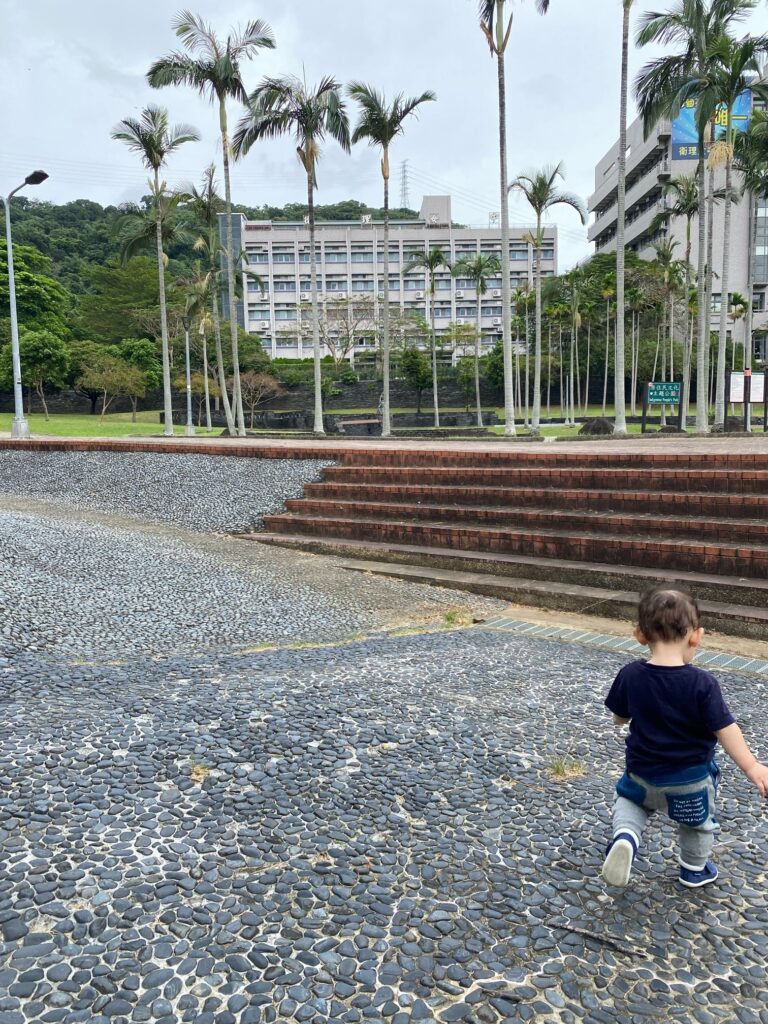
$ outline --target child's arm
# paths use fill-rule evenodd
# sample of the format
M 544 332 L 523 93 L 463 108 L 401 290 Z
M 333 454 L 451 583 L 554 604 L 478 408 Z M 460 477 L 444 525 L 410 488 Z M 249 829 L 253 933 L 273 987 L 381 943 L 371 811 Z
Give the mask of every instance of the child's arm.
M 760 763 L 748 747 L 738 724 L 733 723 L 722 729 L 716 731 L 715 735 L 727 754 L 755 786 L 763 797 L 768 796 L 768 767 Z
M 614 713 L 613 714 L 613 723 L 616 728 L 620 727 L 629 723 L 632 720 L 629 718 L 624 718 Z

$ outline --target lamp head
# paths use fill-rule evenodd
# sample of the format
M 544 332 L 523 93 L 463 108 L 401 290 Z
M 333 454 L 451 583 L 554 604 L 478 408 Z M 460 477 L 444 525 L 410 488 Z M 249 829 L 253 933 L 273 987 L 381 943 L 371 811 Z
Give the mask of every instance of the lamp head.
M 25 179 L 25 185 L 38 185 L 45 181 L 49 176 L 47 173 L 41 170 L 35 170 L 28 175 Z

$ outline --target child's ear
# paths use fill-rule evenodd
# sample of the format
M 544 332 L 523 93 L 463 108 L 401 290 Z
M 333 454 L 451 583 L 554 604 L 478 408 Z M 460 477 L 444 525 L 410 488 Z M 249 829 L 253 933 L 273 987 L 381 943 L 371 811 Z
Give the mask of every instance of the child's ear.
M 705 632 L 703 627 L 700 627 L 692 631 L 688 639 L 689 646 L 695 648 L 700 644 Z
M 642 631 L 638 625 L 634 629 L 633 634 L 637 642 L 641 645 L 645 646 L 649 646 L 647 639 Z

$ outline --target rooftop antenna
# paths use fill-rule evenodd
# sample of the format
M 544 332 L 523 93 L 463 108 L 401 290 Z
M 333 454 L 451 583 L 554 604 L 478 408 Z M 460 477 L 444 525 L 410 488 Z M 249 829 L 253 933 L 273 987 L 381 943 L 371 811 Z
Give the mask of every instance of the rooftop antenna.
M 400 202 L 401 209 L 409 209 L 410 207 L 409 187 L 408 178 L 408 161 L 404 160 L 401 166 L 401 179 Z

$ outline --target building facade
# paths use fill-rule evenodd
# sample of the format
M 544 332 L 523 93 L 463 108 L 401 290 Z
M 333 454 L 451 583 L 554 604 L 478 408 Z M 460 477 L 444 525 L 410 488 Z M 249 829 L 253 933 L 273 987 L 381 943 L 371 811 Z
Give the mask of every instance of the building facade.
M 684 218 L 670 219 L 666 225 L 658 226 L 658 216 L 669 202 L 663 188 L 673 178 L 697 173 L 696 147 L 673 141 L 673 123 L 662 120 L 645 138 L 642 119 L 638 118 L 628 127 L 626 183 L 626 247 L 645 259 L 654 259 L 653 244 L 669 238 L 677 242 L 676 259 L 685 259 L 686 223 Z M 768 330 L 768 207 L 764 200 L 755 202 L 746 197 L 732 204 L 729 271 L 729 293 L 748 294 L 749 274 L 753 279 L 754 295 L 753 352 L 756 359 L 765 360 L 768 353 L 766 338 Z M 592 218 L 588 236 L 598 253 L 615 251 L 617 226 L 618 142 L 600 160 L 595 169 L 595 188 L 588 205 Z M 712 329 L 718 331 L 722 298 L 718 285 L 723 270 L 724 216 L 723 202 L 714 205 Z M 729 323 L 729 331 L 737 345 L 745 341 L 745 321 Z M 691 263 L 695 269 L 697 257 L 698 218 L 693 218 Z M 721 167 L 715 174 L 715 189 L 724 189 L 725 173 Z M 739 176 L 735 171 L 734 180 L 738 189 Z
M 348 358 L 375 346 L 384 287 L 389 289 L 390 309 L 405 323 L 409 315 L 431 320 L 429 281 L 424 269 L 405 272 L 411 259 L 439 247 L 451 263 L 482 254 L 501 256 L 500 228 L 476 229 L 452 224 L 450 196 L 425 196 L 417 220 L 391 220 L 387 268 L 383 248 L 383 221 L 364 216 L 361 221 L 316 221 L 317 292 L 324 309 L 350 310 L 340 334 L 354 321 L 354 336 L 343 354 Z M 273 357 L 306 358 L 313 355 L 311 308 L 309 230 L 307 222 L 251 221 L 238 214 L 233 217 L 234 249 L 245 253 L 248 273 L 243 273 L 243 302 L 238 304 L 238 317 L 243 328 L 259 335 L 265 348 Z M 475 327 L 479 301 L 483 344 L 486 350 L 502 336 L 501 276 L 489 281 L 486 295 L 477 296 L 473 281 L 454 276 L 445 267 L 436 275 L 434 305 L 436 334 L 455 337 L 459 326 Z M 510 283 L 514 290 L 533 282 L 535 252 L 527 236 L 530 229 L 512 229 L 510 241 Z M 547 227 L 541 252 L 543 275 L 554 275 L 557 267 L 557 228 Z M 326 317 L 321 335 L 322 355 L 333 354 L 335 327 Z M 461 346 L 449 343 L 444 350 L 455 360 Z

